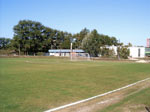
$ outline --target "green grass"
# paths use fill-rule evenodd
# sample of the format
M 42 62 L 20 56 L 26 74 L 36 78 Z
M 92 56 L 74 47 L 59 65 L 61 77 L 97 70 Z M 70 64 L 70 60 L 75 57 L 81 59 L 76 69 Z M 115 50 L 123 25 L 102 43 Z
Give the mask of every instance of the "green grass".
M 126 108 L 129 110 L 131 111 L 129 112 L 140 112 L 138 111 L 142 112 L 140 111 L 144 112 L 142 111 L 146 112 L 145 106 L 146 107 L 150 107 L 150 88 L 147 88 L 145 89 L 133 94 L 126 97 L 124 99 L 117 103 L 110 106 L 109 106 L 103 110 L 99 111 L 100 112 L 111 112 L 109 111 L 114 112 L 122 112 L 126 111 L 122 109 Z
M 145 78 L 150 77 L 150 64 L 143 64 L 124 62 L 90 61 L 80 61 L 74 62 L 66 59 L 54 58 L 38 58 L 0 58 L 0 112 L 39 112 L 55 107 L 66 104 L 93 96 L 118 88 Z

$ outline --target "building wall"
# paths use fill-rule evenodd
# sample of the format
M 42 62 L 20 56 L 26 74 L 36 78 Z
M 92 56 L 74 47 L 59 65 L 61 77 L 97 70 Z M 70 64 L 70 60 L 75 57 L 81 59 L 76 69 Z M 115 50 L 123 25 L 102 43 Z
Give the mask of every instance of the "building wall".
M 145 47 L 130 47 L 128 48 L 130 52 L 129 56 L 135 58 L 144 58 L 145 56 Z M 115 53 L 116 56 L 117 54 L 117 46 L 110 46 L 106 48 L 113 49 Z
M 49 53 L 50 56 L 64 56 L 69 57 L 70 55 L 70 53 Z
M 60 56 L 60 53 L 49 53 L 50 56 Z
M 145 54 L 146 56 L 150 56 L 150 48 L 148 47 L 146 47 L 145 50 Z
M 147 47 L 150 47 L 150 38 L 147 38 Z
M 130 56 L 134 58 L 144 58 L 145 56 L 145 47 L 129 47 L 130 52 Z
M 110 47 L 106 47 L 112 50 L 114 50 L 115 55 L 117 55 L 117 47 L 115 46 L 108 46 Z
M 69 57 L 70 56 L 70 52 L 79 53 L 84 53 L 84 50 L 80 49 L 72 49 L 74 50 L 68 49 L 50 49 L 49 51 L 48 49 L 49 55 L 50 56 L 64 56 Z
M 144 58 L 145 56 L 145 47 L 130 47 L 128 48 L 130 52 L 129 56 L 133 58 Z M 70 53 L 65 53 L 61 52 L 63 53 L 49 53 L 50 56 L 64 56 L 69 57 L 70 55 Z M 107 46 L 107 48 L 115 50 L 114 51 L 116 56 L 117 54 L 117 46 Z

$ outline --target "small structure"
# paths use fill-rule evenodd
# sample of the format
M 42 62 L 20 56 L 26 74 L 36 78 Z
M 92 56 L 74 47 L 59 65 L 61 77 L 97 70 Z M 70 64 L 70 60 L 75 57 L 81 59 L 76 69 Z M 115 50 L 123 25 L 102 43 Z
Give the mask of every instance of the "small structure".
M 128 47 L 130 52 L 130 55 L 128 56 L 135 58 L 144 58 L 145 56 L 145 47 Z
M 145 55 L 149 57 L 150 55 L 150 47 L 146 47 L 145 50 Z
M 51 56 L 61 56 L 70 57 L 71 55 L 71 51 L 73 54 L 78 53 L 83 53 L 85 52 L 81 49 L 76 49 L 72 50 L 68 49 L 52 49 L 48 51 L 50 57 Z
M 48 56 L 56 56 L 71 57 L 69 56 L 76 57 L 89 57 L 88 53 L 85 53 L 84 50 L 80 49 L 72 49 L 74 50 L 66 49 L 52 49 L 48 51 Z M 129 56 L 133 58 L 143 58 L 148 55 L 150 55 L 150 48 L 148 48 L 135 46 L 133 47 L 128 47 L 130 53 Z M 114 50 L 115 55 L 117 55 L 117 46 L 108 46 L 105 48 L 108 48 L 112 50 Z M 72 52 L 72 56 L 71 54 Z
M 144 51 L 147 51 L 148 53 L 148 49 L 147 49 L 144 47 L 132 46 L 134 47 L 128 47 L 130 53 L 129 56 L 133 58 L 144 58 L 145 57 L 145 53 L 147 53 Z M 106 47 L 112 50 L 114 50 L 115 55 L 117 55 L 117 46 L 108 46 Z M 149 53 L 150 53 L 150 49 L 149 48 Z
M 147 48 L 150 48 L 150 38 L 147 38 Z

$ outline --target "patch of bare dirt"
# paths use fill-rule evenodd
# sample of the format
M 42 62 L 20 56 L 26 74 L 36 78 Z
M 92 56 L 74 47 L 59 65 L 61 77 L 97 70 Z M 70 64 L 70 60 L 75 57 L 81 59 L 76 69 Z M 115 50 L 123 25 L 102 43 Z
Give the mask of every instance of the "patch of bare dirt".
M 146 112 L 145 105 L 139 104 L 141 105 L 128 105 L 123 108 L 122 109 L 123 112 Z
M 95 112 L 99 110 L 99 111 L 107 107 L 108 106 L 109 106 L 118 102 L 127 96 L 128 96 L 140 91 L 145 88 L 150 87 L 150 80 L 147 80 L 147 81 L 139 83 L 138 84 L 133 86 L 120 91 L 115 92 L 111 94 L 109 94 L 105 96 L 94 99 L 84 103 L 79 104 L 57 111 L 55 112 Z M 134 109 L 135 108 L 139 106 L 137 106 L 133 107 L 135 106 L 133 105 L 130 107 L 126 107 L 122 110 L 125 112 L 130 112 L 130 109 Z M 138 107 L 142 106 L 144 105 L 138 105 L 140 106 Z

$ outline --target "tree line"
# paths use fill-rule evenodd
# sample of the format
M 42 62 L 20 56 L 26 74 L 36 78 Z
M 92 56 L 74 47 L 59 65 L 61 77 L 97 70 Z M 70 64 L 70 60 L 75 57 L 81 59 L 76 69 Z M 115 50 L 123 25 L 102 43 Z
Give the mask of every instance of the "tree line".
M 120 44 L 116 38 L 115 37 L 111 37 L 107 35 L 99 34 L 96 29 L 95 29 L 91 31 L 90 30 L 86 28 L 82 29 L 79 33 L 73 34 L 66 32 L 54 29 L 51 28 L 43 25 L 39 22 L 28 20 L 20 20 L 17 25 L 16 25 L 13 27 L 14 35 L 12 39 L 4 38 L 0 38 L 0 49 L 11 49 L 18 53 L 18 54 L 31 55 L 35 55 L 39 53 L 40 52 L 46 53 L 50 49 L 70 49 L 70 44 L 73 38 L 74 39 L 76 40 L 73 43 L 73 48 L 76 49 L 82 49 L 86 52 L 90 54 L 92 56 L 97 56 L 100 54 L 104 55 L 108 54 L 109 50 L 105 47 L 108 46 L 114 45 L 116 46 Z

